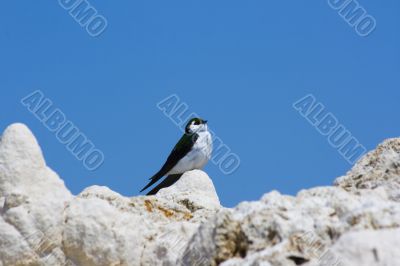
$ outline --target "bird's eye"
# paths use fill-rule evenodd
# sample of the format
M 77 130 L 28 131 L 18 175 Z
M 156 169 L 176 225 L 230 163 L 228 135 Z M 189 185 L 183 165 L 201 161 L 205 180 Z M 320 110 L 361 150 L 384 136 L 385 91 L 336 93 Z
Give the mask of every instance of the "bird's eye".
M 196 125 L 200 125 L 200 122 L 199 121 L 195 121 L 194 125 L 195 124 Z

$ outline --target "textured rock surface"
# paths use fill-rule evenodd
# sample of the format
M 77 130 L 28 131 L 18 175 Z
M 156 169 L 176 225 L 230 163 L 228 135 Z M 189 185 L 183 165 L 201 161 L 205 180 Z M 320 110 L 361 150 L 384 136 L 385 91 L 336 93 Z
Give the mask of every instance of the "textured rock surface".
M 78 265 L 174 265 L 184 251 L 184 247 L 201 222 L 205 222 L 207 218 L 214 214 L 216 209 L 219 205 L 219 201 L 211 182 L 206 174 L 197 170 L 184 174 L 174 187 L 168 188 L 169 192 L 178 196 L 170 199 L 168 193 L 155 196 L 126 198 L 104 187 L 93 186 L 86 189 L 69 203 L 65 210 L 65 220 L 63 236 L 64 244 L 63 248 L 67 257 Z M 202 182 L 207 191 L 201 191 L 198 186 L 192 186 L 188 183 L 187 179 L 196 179 L 195 185 Z M 193 200 L 190 194 L 195 192 L 199 193 Z M 184 192 L 180 183 L 186 184 Z M 202 198 L 197 198 L 201 194 Z M 209 205 L 213 209 L 208 209 Z
M 374 150 L 370 152 L 359 161 L 347 175 L 339 178 L 335 181 L 335 185 L 343 188 L 346 190 L 355 194 L 366 194 L 377 189 L 383 189 L 388 195 L 390 200 L 400 202 L 400 139 L 388 139 L 381 144 Z
M 400 244 L 400 229 L 388 229 L 390 230 L 371 231 L 371 230 L 347 233 L 331 248 L 331 255 L 342 260 L 342 265 L 348 266 L 369 265 L 385 266 L 396 265 L 400 265 L 400 256 L 399 252 Z
M 163 190 L 156 196 L 147 197 L 143 196 L 130 198 L 121 196 L 105 187 L 94 186 L 86 189 L 74 198 L 65 187 L 63 181 L 51 170 L 46 166 L 41 150 L 32 134 L 27 127 L 21 124 L 14 124 L 6 129 L 0 141 L 0 266 L 5 265 L 175 265 L 184 251 L 184 247 L 199 225 L 221 208 L 212 182 L 204 172 L 196 170 L 184 174 L 175 186 Z
M 124 197 L 106 187 L 91 186 L 75 197 L 66 189 L 62 180 L 45 163 L 40 148 L 32 134 L 24 125 L 14 124 L 6 129 L 0 140 L 0 266 L 11 265 L 162 265 L 285 266 L 301 265 L 306 266 L 329 265 L 356 266 L 400 266 L 400 171 L 400 139 L 387 140 L 359 161 L 347 175 L 337 179 L 333 187 L 320 187 L 301 191 L 295 196 L 285 196 L 275 191 L 265 194 L 259 201 L 242 203 L 231 210 L 221 207 L 212 182 L 204 172 L 197 170 L 186 173 L 177 183 L 153 196 Z
M 64 208 L 66 203 L 71 200 L 72 196 L 56 173 L 47 167 L 43 158 L 41 150 L 31 132 L 23 124 L 16 124 L 7 128 L 2 136 L 0 145 L 0 261 L 5 265 L 39 265 L 45 257 L 49 257 L 49 263 L 59 263 L 65 260 L 61 247 L 62 238 L 61 238 Z
M 379 145 L 377 149 L 364 156 L 347 175 L 336 179 L 334 187 L 320 187 L 302 191 L 295 197 L 281 195 L 275 191 L 264 195 L 260 201 L 240 203 L 234 210 L 223 209 L 207 223 L 202 224 L 187 246 L 187 251 L 196 249 L 197 253 L 184 259 L 188 266 L 197 257 L 201 257 L 205 265 L 237 266 L 242 265 L 290 266 L 299 265 L 309 266 L 324 265 L 351 265 L 381 265 L 396 266 L 400 257 L 400 247 L 398 243 L 398 232 L 400 225 L 400 169 L 400 139 L 390 139 Z

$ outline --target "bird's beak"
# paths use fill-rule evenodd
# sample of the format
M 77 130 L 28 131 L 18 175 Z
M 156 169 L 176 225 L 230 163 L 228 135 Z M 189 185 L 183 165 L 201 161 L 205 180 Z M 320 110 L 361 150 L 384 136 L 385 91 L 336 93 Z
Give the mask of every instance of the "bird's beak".
M 207 124 L 208 121 L 206 120 L 202 121 L 205 123 L 203 124 Z

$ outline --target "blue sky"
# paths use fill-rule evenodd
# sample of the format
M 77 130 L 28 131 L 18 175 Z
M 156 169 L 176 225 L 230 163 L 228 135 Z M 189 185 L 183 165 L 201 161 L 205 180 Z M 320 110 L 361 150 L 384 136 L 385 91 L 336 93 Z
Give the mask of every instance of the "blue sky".
M 23 122 L 31 128 L 42 147 L 48 164 L 64 179 L 69 189 L 76 194 L 89 185 L 104 185 L 124 195 L 134 196 L 161 166 L 181 134 L 180 129 L 156 107 L 156 103 L 174 93 L 194 111 L 209 120 L 210 126 L 229 148 L 241 158 L 240 168 L 231 175 L 224 175 L 217 165 L 210 163 L 204 168 L 213 180 L 223 205 L 231 207 L 244 200 L 256 200 L 268 191 L 275 190 L 294 195 L 301 189 L 331 184 L 336 177 L 344 174 L 351 166 L 327 140 L 291 106 L 294 102 L 311 92 L 369 151 L 386 138 L 399 136 L 400 48 L 400 2 L 396 0 L 379 1 L 363 0 L 358 1 L 377 22 L 376 30 L 367 37 L 361 37 L 324 1 L 229 1 L 89 1 L 108 22 L 108 27 L 101 36 L 93 38 L 55 1 L 6 1 L 0 11 L 0 48 L 1 130 L 13 122 Z M 19 101 L 38 88 L 105 154 L 104 164 L 95 171 L 89 171 Z

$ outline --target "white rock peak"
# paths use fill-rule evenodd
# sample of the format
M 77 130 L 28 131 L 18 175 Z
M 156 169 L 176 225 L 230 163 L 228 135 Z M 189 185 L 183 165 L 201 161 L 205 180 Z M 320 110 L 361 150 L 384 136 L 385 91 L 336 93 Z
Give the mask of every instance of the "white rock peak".
M 196 170 L 185 173 L 177 183 L 160 191 L 154 196 L 125 197 L 105 187 L 95 186 L 89 187 L 76 196 L 72 195 L 57 174 L 47 167 L 39 145 L 30 130 L 24 124 L 13 124 L 4 131 L 0 141 L 0 266 L 17 265 L 183 265 L 222 265 L 226 266 L 241 265 L 290 266 L 342 265 L 395 266 L 400 265 L 399 241 L 400 237 L 400 139 L 389 139 L 359 161 L 347 175 L 337 179 L 333 187 L 321 187 L 300 191 L 297 196 L 285 196 L 276 191 L 268 193 L 257 202 L 244 202 L 232 209 L 222 208 L 212 182 L 206 173 Z

